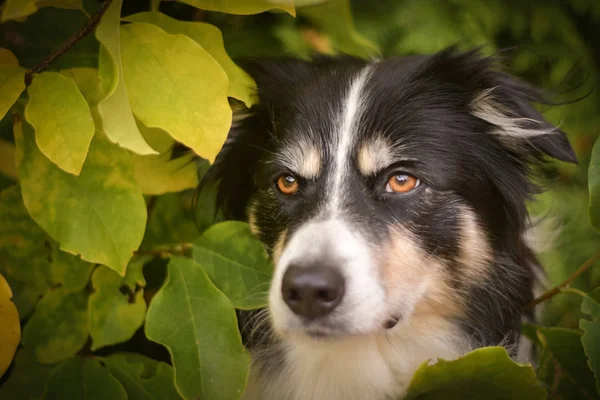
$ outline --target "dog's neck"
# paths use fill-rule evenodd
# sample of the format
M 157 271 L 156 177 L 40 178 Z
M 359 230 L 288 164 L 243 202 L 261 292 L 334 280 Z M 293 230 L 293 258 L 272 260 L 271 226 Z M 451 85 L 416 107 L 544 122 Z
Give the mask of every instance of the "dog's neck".
M 290 338 L 282 340 L 267 352 L 254 354 L 250 378 L 243 400 L 265 400 L 278 399 L 301 400 L 336 400 L 369 399 L 378 400 L 397 399 L 405 393 L 414 373 L 423 362 L 439 358 L 454 359 L 469 351 L 473 346 L 457 326 L 439 317 L 417 318 L 402 322 L 390 331 L 378 335 L 353 337 L 334 340 L 318 340 L 306 338 Z M 273 357 L 279 361 L 273 363 Z

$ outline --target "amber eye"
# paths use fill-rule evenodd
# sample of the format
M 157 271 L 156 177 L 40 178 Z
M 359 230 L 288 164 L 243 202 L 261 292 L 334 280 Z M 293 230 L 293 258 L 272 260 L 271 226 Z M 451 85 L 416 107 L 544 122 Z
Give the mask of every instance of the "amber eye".
M 297 192 L 299 188 L 299 184 L 296 178 L 291 175 L 280 175 L 277 180 L 276 185 L 279 191 L 285 195 L 292 195 Z
M 418 179 L 413 176 L 405 174 L 398 174 L 390 177 L 387 183 L 386 188 L 386 192 L 393 193 L 406 193 L 416 188 L 421 183 Z

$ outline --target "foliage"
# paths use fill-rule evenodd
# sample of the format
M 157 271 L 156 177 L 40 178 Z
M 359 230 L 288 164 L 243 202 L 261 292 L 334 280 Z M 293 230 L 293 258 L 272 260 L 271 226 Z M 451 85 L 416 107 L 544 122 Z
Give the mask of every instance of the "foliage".
M 225 221 L 214 205 L 214 188 L 206 187 L 193 203 L 195 187 L 223 144 L 232 122 L 232 110 L 250 106 L 257 101 L 255 83 L 233 60 L 244 57 L 285 56 L 309 58 L 316 53 L 345 53 L 358 57 L 388 56 L 432 52 L 455 43 L 464 48 L 482 46 L 486 54 L 502 49 L 509 71 L 549 90 L 567 104 L 542 111 L 567 132 L 581 162 L 579 167 L 556 164 L 541 172 L 550 190 L 529 206 L 535 215 L 544 215 L 561 229 L 546 229 L 551 246 L 540 249 L 551 285 L 562 283 L 600 248 L 600 123 L 600 92 L 589 90 L 600 77 L 600 3 L 594 0 L 545 1 L 457 0 L 352 0 L 191 0 L 138 2 L 81 0 L 3 0 L 0 17 L 0 371 L 0 399 L 102 398 L 129 399 L 239 399 L 246 383 L 249 357 L 241 342 L 234 310 L 264 307 L 273 266 L 246 223 Z M 591 399 L 600 396 L 600 277 L 599 268 L 587 270 L 546 304 L 540 326 L 526 325 L 523 332 L 535 342 L 540 354 L 538 366 L 515 364 L 502 348 L 481 348 L 457 360 L 422 364 L 408 389 L 407 398 L 507 398 Z M 195 154 L 180 154 L 178 143 L 191 148 Z

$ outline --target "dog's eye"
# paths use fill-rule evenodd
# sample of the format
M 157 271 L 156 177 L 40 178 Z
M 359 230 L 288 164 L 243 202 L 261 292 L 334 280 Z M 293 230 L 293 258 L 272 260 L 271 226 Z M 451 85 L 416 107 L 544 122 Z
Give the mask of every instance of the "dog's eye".
M 280 192 L 285 195 L 292 195 L 297 192 L 299 188 L 299 184 L 297 180 L 294 176 L 287 174 L 278 177 L 276 184 L 277 187 Z
M 389 193 L 406 193 L 416 188 L 421 183 L 418 179 L 411 175 L 405 174 L 395 174 L 389 178 L 385 190 Z

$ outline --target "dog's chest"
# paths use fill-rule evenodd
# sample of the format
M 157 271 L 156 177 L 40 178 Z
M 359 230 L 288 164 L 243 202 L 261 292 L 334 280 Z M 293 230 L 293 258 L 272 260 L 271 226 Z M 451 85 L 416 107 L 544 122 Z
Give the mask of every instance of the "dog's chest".
M 278 351 L 284 352 L 276 357 L 285 361 L 276 368 L 270 368 L 266 359 L 260 360 L 266 368 L 256 368 L 251 371 L 250 379 L 244 400 L 344 400 L 361 399 L 378 400 L 397 399 L 405 392 L 416 369 L 425 361 L 438 358 L 453 359 L 465 353 L 465 348 L 454 327 L 434 328 L 425 334 L 421 333 L 419 329 L 407 325 L 385 336 L 358 337 L 337 341 L 298 340 L 282 344 Z

